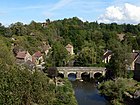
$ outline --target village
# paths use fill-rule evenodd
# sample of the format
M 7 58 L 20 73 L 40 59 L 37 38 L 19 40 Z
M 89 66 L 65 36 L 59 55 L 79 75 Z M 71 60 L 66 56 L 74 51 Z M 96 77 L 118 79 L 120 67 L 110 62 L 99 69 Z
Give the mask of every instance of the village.
M 39 0 L 1 0 L 0 7 L 0 85 L 0 105 L 140 105 L 140 11 L 140 0 Z
M 44 42 L 44 45 L 42 47 L 42 51 L 37 51 L 32 55 L 27 51 L 23 49 L 21 49 L 16 46 L 14 46 L 13 51 L 14 54 L 16 59 L 16 63 L 20 65 L 23 65 L 27 67 L 32 70 L 36 68 L 41 70 L 45 68 L 45 63 L 44 56 L 47 56 L 49 52 L 50 50 L 51 52 L 51 46 L 48 44 L 47 46 Z M 69 44 L 65 47 L 66 49 L 70 55 L 74 55 L 73 48 L 73 46 Z
M 43 44 L 44 45 L 40 48 L 43 50 L 39 51 L 33 52 L 35 53 L 31 55 L 27 50 L 18 48 L 19 47 L 13 44 L 14 47 L 11 48 L 13 48 L 13 52 L 14 54 L 16 59 L 16 63 L 19 65 L 23 65 L 27 67 L 31 70 L 37 69 L 42 70 L 45 68 L 45 64 L 46 64 L 44 57 L 47 57 L 49 52 L 49 50 L 50 52 L 52 47 L 48 44 L 47 45 L 44 41 Z M 129 73 L 129 71 L 134 71 L 134 77 L 135 79 L 139 79 L 140 75 L 139 73 L 140 65 L 140 55 L 138 50 L 133 50 L 132 53 L 127 54 L 129 55 L 128 59 L 125 60 L 126 64 L 126 67 Z M 109 63 L 111 58 L 113 54 L 113 52 L 112 51 L 107 49 L 108 50 L 104 51 L 102 58 L 102 61 L 104 64 L 108 64 Z M 67 44 L 65 47 L 69 54 L 70 55 L 72 56 L 76 54 L 74 52 L 74 48 L 71 44 Z M 127 64 L 127 60 L 129 60 L 129 64 Z M 13 37 L 12 40 L 15 40 Z M 74 66 L 72 65 L 74 64 L 70 65 L 70 66 Z

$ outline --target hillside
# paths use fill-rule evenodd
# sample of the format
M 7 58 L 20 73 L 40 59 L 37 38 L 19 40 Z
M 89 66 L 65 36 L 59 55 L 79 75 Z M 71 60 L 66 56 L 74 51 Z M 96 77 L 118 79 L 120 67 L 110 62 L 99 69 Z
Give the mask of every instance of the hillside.
M 72 17 L 74 18 L 65 19 L 61 20 L 51 21 L 48 19 L 43 23 L 38 23 L 34 21 L 27 25 L 19 22 L 12 24 L 8 27 L 4 27 L 3 25 L 0 25 L 0 36 L 7 40 L 6 44 L 7 44 L 10 49 L 11 45 L 13 49 L 16 46 L 27 51 L 32 55 L 34 52 L 43 50 L 44 43 L 51 46 L 52 50 L 51 51 L 56 53 L 50 53 L 49 52 L 47 61 L 49 66 L 53 65 L 58 66 L 62 66 L 69 65 L 69 62 L 75 60 L 74 65 L 76 66 L 80 65 L 83 66 L 102 65 L 102 56 L 104 52 L 108 49 L 113 51 L 116 46 L 122 45 L 127 45 L 130 47 L 130 51 L 135 50 L 139 50 L 140 40 L 140 25 L 122 24 L 118 24 L 114 23 L 108 24 L 93 22 L 84 22 L 77 18 L 78 17 Z M 65 49 L 65 45 L 69 44 L 73 45 L 75 55 L 72 57 L 70 57 Z M 89 52 L 88 54 L 85 52 Z

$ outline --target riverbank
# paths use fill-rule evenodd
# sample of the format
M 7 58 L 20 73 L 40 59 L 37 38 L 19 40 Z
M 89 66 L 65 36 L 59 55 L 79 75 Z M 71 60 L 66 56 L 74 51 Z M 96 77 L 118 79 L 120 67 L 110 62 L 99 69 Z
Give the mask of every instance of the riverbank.
M 74 95 L 74 91 L 72 85 L 69 80 L 65 78 L 66 79 L 61 79 L 62 82 L 63 80 L 64 85 L 58 86 L 56 88 L 57 100 L 58 98 L 57 102 L 58 104 L 56 105 L 59 105 L 61 102 L 62 100 L 64 104 L 67 105 L 78 105 L 77 101 Z
M 136 91 L 138 91 L 139 93 L 140 87 L 140 83 L 132 79 L 123 78 L 119 78 L 114 80 L 109 80 L 101 83 L 98 87 L 99 90 L 101 95 L 105 96 L 107 100 L 108 100 L 112 103 L 110 104 L 117 105 L 139 105 L 136 103 L 140 101 L 139 100 L 140 94 L 137 94 Z M 136 96 L 138 97 L 135 97 Z

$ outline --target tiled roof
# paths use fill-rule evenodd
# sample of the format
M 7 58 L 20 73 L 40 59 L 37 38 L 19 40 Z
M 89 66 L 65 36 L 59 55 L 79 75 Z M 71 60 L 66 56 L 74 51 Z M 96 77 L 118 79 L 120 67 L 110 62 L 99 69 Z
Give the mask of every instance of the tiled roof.
M 23 59 L 24 59 L 27 53 L 26 51 L 20 51 L 22 52 L 18 52 L 16 58 Z
M 36 57 L 41 57 L 42 55 L 40 51 L 38 51 L 34 53 L 33 56 Z

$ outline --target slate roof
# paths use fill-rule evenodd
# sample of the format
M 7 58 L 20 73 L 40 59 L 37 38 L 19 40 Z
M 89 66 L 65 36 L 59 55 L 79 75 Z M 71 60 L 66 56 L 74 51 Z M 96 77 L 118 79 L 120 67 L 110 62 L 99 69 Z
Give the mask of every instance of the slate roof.
M 134 52 L 132 54 L 131 52 L 131 56 L 130 54 L 132 61 L 134 61 L 136 59 L 139 54 L 140 53 Z
M 139 54 L 137 59 L 136 59 L 135 63 L 140 64 L 140 54 Z
M 103 60 L 109 56 L 110 55 L 112 55 L 112 51 L 111 50 L 107 50 L 103 56 L 102 58 Z

